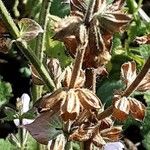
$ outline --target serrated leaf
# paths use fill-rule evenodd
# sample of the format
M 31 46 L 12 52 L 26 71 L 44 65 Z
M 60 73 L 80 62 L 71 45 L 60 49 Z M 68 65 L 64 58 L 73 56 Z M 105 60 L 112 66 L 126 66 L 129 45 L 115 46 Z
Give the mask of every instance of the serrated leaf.
M 18 24 L 20 29 L 20 37 L 22 40 L 29 41 L 35 38 L 38 34 L 43 32 L 43 30 L 39 24 L 35 21 L 31 19 L 27 18 L 24 18 L 20 20 Z
M 47 111 L 47 112 L 42 113 L 40 116 L 35 119 L 33 123 L 25 125 L 24 127 L 28 130 L 35 140 L 36 139 L 39 143 L 44 144 L 46 144 L 47 146 L 48 142 L 49 141 L 53 139 L 57 137 L 56 136 L 64 132 L 62 130 L 62 125 L 60 117 L 59 118 L 58 114 L 53 114 L 55 113 L 51 111 Z

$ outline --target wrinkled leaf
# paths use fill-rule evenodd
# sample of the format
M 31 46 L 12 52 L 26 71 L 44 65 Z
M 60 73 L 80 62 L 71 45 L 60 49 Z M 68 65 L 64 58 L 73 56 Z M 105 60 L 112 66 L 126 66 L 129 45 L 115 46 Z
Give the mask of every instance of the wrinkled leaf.
M 29 41 L 33 39 L 37 36 L 38 36 L 38 34 L 43 32 L 43 30 L 39 24 L 35 21 L 31 19 L 27 18 L 24 18 L 20 20 L 18 24 L 20 29 L 20 37 L 22 40 Z
M 28 130 L 33 137 L 34 138 L 40 143 L 43 144 L 48 144 L 49 141 L 55 138 L 56 138 L 56 136 L 62 133 L 63 133 L 62 128 L 62 123 L 60 117 L 58 115 L 51 111 L 47 111 L 47 112 L 42 113 L 40 116 L 35 119 L 33 123 L 25 125 L 24 127 Z

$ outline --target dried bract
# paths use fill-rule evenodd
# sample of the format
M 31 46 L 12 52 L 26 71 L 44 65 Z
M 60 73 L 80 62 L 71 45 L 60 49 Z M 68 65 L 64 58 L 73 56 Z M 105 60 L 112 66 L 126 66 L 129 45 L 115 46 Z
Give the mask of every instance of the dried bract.
M 119 120 L 123 121 L 123 120 L 127 119 L 127 118 L 129 114 L 130 108 L 130 104 L 126 97 L 121 97 L 123 98 L 119 98 L 119 99 L 115 101 L 114 105 L 113 112 L 112 116 Z
M 112 116 L 116 118 L 118 120 L 123 121 L 130 115 L 135 119 L 141 121 L 144 119 L 145 115 L 146 108 L 143 103 L 139 101 L 134 98 L 128 97 L 129 98 L 123 97 L 121 98 L 117 98 L 119 99 L 115 101 L 114 104 L 113 112 Z
M 130 106 L 130 113 L 133 118 L 137 120 L 142 121 L 144 120 L 146 108 L 144 104 L 141 104 L 143 103 L 133 98 L 129 98 Z
M 96 0 L 90 1 L 76 0 L 72 0 L 70 1 L 71 9 L 70 16 L 61 20 L 61 21 L 57 22 L 55 26 L 55 32 L 54 39 L 59 40 L 64 42 L 67 48 L 72 56 L 75 56 L 76 52 L 76 50 L 78 46 L 82 40 L 81 38 L 84 38 L 81 33 L 80 31 L 82 25 L 85 25 L 88 35 L 88 45 L 87 45 L 84 59 L 83 66 L 85 68 L 89 68 L 93 67 L 96 68 L 100 66 L 104 65 L 109 61 L 111 57 L 110 52 L 111 44 L 111 40 L 114 32 L 119 32 L 123 30 L 126 25 L 130 22 L 131 18 L 127 15 L 121 11 L 122 3 L 120 0 L 118 1 L 113 1 L 112 5 L 107 5 L 106 0 Z
M 121 67 L 121 79 L 125 82 L 126 86 L 126 87 L 130 87 L 129 86 L 135 79 L 137 75 L 136 72 L 136 63 L 134 62 L 126 62 L 128 63 L 124 63 Z

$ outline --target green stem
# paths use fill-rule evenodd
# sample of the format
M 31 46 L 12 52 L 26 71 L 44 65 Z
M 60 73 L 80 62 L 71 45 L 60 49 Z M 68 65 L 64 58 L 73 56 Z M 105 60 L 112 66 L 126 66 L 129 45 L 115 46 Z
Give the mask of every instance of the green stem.
M 43 0 L 42 4 L 39 18 L 39 22 L 38 23 L 40 24 L 44 31 L 44 33 L 39 35 L 36 41 L 35 53 L 36 53 L 38 58 L 39 58 L 42 63 L 43 61 L 43 55 L 46 48 L 45 47 L 46 32 L 48 21 L 48 16 L 50 9 L 51 4 L 51 0 Z
M 19 31 L 16 25 L 12 19 L 6 8 L 3 3 L 2 0 L 0 0 L 0 13 L 3 19 L 5 24 L 6 24 L 6 26 L 10 33 L 14 38 L 15 39 L 17 39 L 19 36 Z
M 44 51 L 46 50 L 45 43 L 46 39 L 46 35 L 48 20 L 49 10 L 50 12 L 51 1 L 49 0 L 43 0 L 42 3 L 39 19 L 39 21 L 38 22 L 43 29 L 44 31 L 44 33 L 39 35 L 37 38 L 36 42 L 35 51 L 36 54 L 41 63 L 43 62 Z M 43 86 L 34 85 L 32 89 L 33 89 L 32 92 L 33 96 L 33 100 L 37 100 L 40 96 L 41 97 L 43 89 Z
M 65 150 L 73 150 L 72 147 L 72 142 L 70 141 L 68 141 L 65 146 Z
M 47 86 L 51 91 L 55 88 L 55 85 L 48 72 L 45 67 L 37 58 L 32 49 L 28 47 L 23 43 L 20 41 L 16 41 L 17 46 L 21 51 L 28 59 L 34 66 L 40 75 Z
M 31 49 L 28 47 L 27 46 L 23 41 L 16 41 L 17 47 L 21 50 L 24 55 L 25 53 L 25 55 L 34 66 L 39 73 L 43 80 L 47 86 L 51 91 L 55 88 L 55 85 L 48 72 L 45 67 L 37 58 L 35 54 L 32 49 Z M 0 13 L 8 29 L 8 30 L 14 39 L 18 39 L 19 37 L 19 31 L 17 27 L 7 10 L 2 1 L 3 0 L 0 0 Z

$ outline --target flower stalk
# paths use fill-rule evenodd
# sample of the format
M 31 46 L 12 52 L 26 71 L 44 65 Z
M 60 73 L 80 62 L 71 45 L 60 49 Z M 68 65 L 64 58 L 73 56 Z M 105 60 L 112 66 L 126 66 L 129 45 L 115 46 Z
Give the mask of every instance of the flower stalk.
M 74 65 L 72 72 L 71 80 L 70 83 L 69 88 L 74 88 L 75 83 L 79 75 L 80 71 L 81 70 L 84 56 L 88 41 L 87 43 L 87 39 L 86 38 L 85 41 L 83 43 L 78 46 L 77 51 L 76 57 Z M 82 33 L 85 34 L 85 39 L 86 37 L 87 36 L 86 33 Z
M 142 69 L 135 79 L 132 83 L 125 91 L 122 95 L 123 96 L 127 97 L 131 95 L 136 89 L 145 76 L 148 72 L 150 68 L 150 57 L 149 57 L 146 62 Z M 98 119 L 101 120 L 109 116 L 113 113 L 113 107 L 112 105 L 109 107 L 104 111 L 98 115 Z

